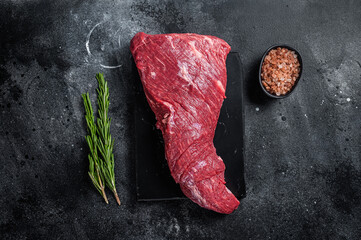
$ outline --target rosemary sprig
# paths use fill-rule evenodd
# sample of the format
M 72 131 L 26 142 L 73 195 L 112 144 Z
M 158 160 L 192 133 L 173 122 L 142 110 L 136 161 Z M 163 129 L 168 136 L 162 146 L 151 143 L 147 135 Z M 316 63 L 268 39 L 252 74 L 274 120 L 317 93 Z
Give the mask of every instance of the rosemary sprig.
M 89 134 L 86 138 L 91 153 L 88 155 L 89 161 L 89 175 L 94 185 L 101 194 L 106 202 L 109 203 L 104 190 L 105 185 L 112 191 L 118 204 L 120 205 L 120 201 L 115 186 L 114 163 L 114 157 L 113 153 L 114 141 L 111 137 L 110 132 L 110 128 L 111 120 L 108 116 L 109 108 L 109 90 L 107 82 L 104 80 L 104 76 L 100 73 L 95 76 L 98 81 L 98 87 L 97 91 L 98 95 L 97 101 L 98 105 L 98 117 L 95 124 L 95 120 L 92 106 L 88 93 L 82 95 L 86 112 L 86 120 Z
M 111 137 L 110 130 L 111 119 L 108 117 L 109 105 L 109 90 L 107 82 L 104 80 L 104 76 L 99 73 L 95 76 L 98 81 L 98 87 L 97 91 L 98 95 L 98 113 L 99 117 L 97 119 L 98 148 L 101 155 L 102 163 L 102 174 L 105 180 L 107 186 L 113 193 L 119 206 L 120 205 L 120 201 L 117 193 L 115 184 L 114 165 L 114 157 L 113 153 L 114 141 Z
M 94 185 L 99 192 L 103 197 L 106 203 L 108 204 L 108 200 L 104 190 L 104 178 L 102 172 L 103 165 L 101 161 L 98 156 L 98 144 L 97 129 L 95 123 L 93 111 L 88 92 L 87 94 L 82 94 L 82 96 L 86 113 L 85 117 L 87 122 L 88 130 L 89 135 L 86 136 L 86 140 L 88 144 L 90 150 L 90 154 L 88 154 L 89 164 L 89 171 L 88 173 Z

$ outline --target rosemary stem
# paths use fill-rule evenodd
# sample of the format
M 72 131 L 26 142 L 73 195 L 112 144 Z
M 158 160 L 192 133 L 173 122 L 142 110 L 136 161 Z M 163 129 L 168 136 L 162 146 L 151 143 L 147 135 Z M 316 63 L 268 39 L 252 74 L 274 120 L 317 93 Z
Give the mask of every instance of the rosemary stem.
M 119 206 L 120 204 L 121 206 L 121 203 L 116 190 L 115 187 L 113 190 L 114 196 Z
M 108 199 L 105 192 L 105 187 L 102 182 L 101 179 L 100 174 L 98 169 L 97 168 L 97 172 L 99 184 L 101 189 L 102 195 L 104 199 L 107 204 L 109 203 L 108 200 Z

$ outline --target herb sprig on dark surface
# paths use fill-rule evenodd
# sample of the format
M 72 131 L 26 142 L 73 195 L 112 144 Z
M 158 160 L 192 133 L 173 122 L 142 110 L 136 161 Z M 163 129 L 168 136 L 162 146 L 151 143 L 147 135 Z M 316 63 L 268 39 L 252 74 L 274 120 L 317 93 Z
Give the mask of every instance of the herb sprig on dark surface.
M 109 203 L 104 189 L 106 185 L 113 193 L 119 206 L 120 202 L 115 185 L 114 162 L 114 155 L 113 153 L 114 141 L 111 137 L 110 130 L 111 119 L 108 117 L 109 107 L 109 90 L 107 82 L 104 80 L 104 76 L 100 73 L 95 76 L 98 81 L 98 87 L 97 91 L 98 95 L 97 99 L 98 107 L 98 117 L 95 122 L 94 113 L 88 93 L 82 95 L 86 114 L 85 116 L 88 128 L 88 134 L 86 138 L 90 151 L 88 156 L 89 162 L 89 171 L 88 173 L 94 185 L 103 197 L 106 203 Z
M 85 109 L 86 113 L 85 117 L 86 119 L 88 130 L 88 135 L 86 136 L 86 140 L 88 144 L 90 151 L 88 155 L 89 163 L 89 171 L 88 173 L 94 185 L 103 197 L 106 203 L 108 204 L 108 200 L 104 190 L 105 186 L 104 185 L 104 179 L 102 173 L 102 164 L 101 160 L 98 156 L 98 145 L 97 128 L 95 124 L 94 116 L 92 107 L 88 92 L 87 94 L 82 94 Z
M 108 117 L 109 107 L 109 90 L 108 85 L 104 78 L 102 74 L 97 74 L 98 86 L 99 86 L 97 90 L 98 96 L 98 114 L 99 116 L 97 120 L 97 132 L 99 137 L 98 142 L 98 149 L 101 155 L 102 160 L 103 164 L 102 171 L 107 187 L 112 191 L 117 202 L 120 206 L 120 201 L 117 193 L 115 185 L 114 166 L 114 155 L 113 153 L 114 141 L 111 137 L 110 130 L 111 119 Z

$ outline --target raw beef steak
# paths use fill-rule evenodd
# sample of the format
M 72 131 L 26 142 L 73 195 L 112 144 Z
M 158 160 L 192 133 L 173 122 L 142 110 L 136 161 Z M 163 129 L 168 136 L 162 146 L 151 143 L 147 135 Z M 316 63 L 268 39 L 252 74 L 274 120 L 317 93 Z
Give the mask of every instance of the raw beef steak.
M 137 66 L 147 100 L 157 119 L 156 127 L 162 131 L 165 144 L 165 154 L 171 174 L 186 196 L 196 203 L 205 208 L 228 214 L 238 207 L 239 201 L 225 186 L 224 176 L 225 166 L 221 158 L 217 155 L 213 142 L 214 135 L 220 111 L 224 98 L 227 79 L 225 61 L 231 47 L 224 41 L 216 37 L 194 34 L 170 34 L 148 35 L 144 33 L 137 33 L 131 41 L 130 48 Z

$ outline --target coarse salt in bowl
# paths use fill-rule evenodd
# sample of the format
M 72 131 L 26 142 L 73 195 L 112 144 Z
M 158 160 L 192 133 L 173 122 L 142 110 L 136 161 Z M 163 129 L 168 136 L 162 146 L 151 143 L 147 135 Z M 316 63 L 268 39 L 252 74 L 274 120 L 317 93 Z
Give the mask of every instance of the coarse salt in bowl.
M 287 45 L 275 45 L 268 48 L 264 54 L 260 64 L 259 73 L 259 82 L 263 91 L 264 91 L 267 96 L 278 99 L 287 97 L 293 92 L 298 83 L 301 78 L 303 66 L 302 62 L 302 58 L 297 50 Z

